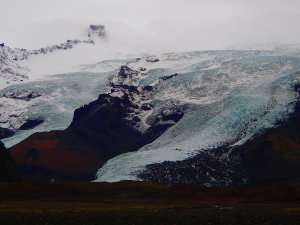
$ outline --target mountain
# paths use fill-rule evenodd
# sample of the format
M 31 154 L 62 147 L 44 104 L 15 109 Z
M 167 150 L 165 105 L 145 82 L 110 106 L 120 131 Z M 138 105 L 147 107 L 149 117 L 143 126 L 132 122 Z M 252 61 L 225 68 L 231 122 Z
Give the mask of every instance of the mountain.
M 52 77 L 48 76 L 51 68 L 58 68 L 58 65 L 62 65 L 61 67 L 66 68 L 65 63 L 61 64 L 62 60 L 70 59 L 72 62 L 72 57 L 77 54 L 73 51 L 81 51 L 80 47 L 88 50 L 96 48 L 96 41 L 101 42 L 105 35 L 105 27 L 102 25 L 91 25 L 85 34 L 86 40 L 80 40 L 76 39 L 70 40 L 57 44 L 33 50 L 22 49 L 18 48 L 11 48 L 2 43 L 0 47 L 0 126 L 10 130 L 19 134 L 23 130 L 30 130 L 43 126 L 46 119 L 40 116 L 36 117 L 34 111 L 31 107 L 45 104 L 53 96 L 57 102 L 56 94 L 47 92 L 44 88 L 44 81 L 53 80 L 53 83 L 58 81 L 56 72 Z M 84 94 L 82 101 L 77 103 L 71 108 L 69 113 L 66 109 L 63 109 L 64 112 L 72 114 L 75 108 L 94 99 L 99 93 L 99 85 L 96 93 L 90 93 L 89 99 Z M 69 124 L 72 118 L 65 121 L 64 129 Z M 57 88 L 53 88 L 53 92 L 58 91 L 62 86 Z M 37 87 L 32 90 L 31 85 L 35 84 Z M 36 68 L 43 71 L 42 73 L 36 72 Z M 73 63 L 67 70 L 74 67 Z M 46 66 L 39 67 L 44 62 Z M 73 76 L 73 85 L 76 83 Z M 50 64 L 54 61 L 55 65 Z M 79 63 L 78 67 L 83 66 Z
M 116 45 L 106 31 L 104 25 L 90 25 L 82 39 L 75 39 L 35 50 L 12 49 L 1 43 L 0 48 L 1 61 L 0 86 L 0 132 L 3 143 L 8 147 L 22 174 L 26 180 L 36 181 L 63 180 L 91 180 L 112 182 L 123 180 L 145 180 L 169 184 L 196 184 L 210 187 L 251 185 L 271 183 L 298 183 L 298 125 L 300 70 L 300 54 L 297 46 L 291 46 L 269 50 L 233 50 L 157 53 L 137 51 L 129 46 Z
M 96 181 L 147 180 L 170 184 L 195 184 L 209 186 L 237 186 L 284 182 L 293 183 L 298 181 L 298 111 L 300 71 L 299 54 L 277 51 L 206 51 L 202 52 L 168 53 L 157 56 L 144 56 L 134 59 L 127 59 L 123 61 L 109 61 L 109 65 L 116 65 L 117 70 L 102 74 L 105 78 L 102 82 L 110 87 L 107 92 L 99 95 L 98 99 L 76 110 L 70 126 L 62 131 L 54 131 L 35 134 L 9 149 L 26 180 L 93 180 L 97 176 Z M 95 68 L 107 65 L 107 61 L 88 66 Z M 282 138 L 287 147 L 278 145 L 277 138 Z M 283 165 L 285 169 L 279 169 L 278 165 Z
M 126 66 L 122 66 L 119 72 L 110 82 L 111 92 L 107 94 L 101 94 L 97 100 L 76 110 L 71 124 L 66 130 L 47 133 L 41 133 L 33 135 L 19 144 L 11 148 L 11 153 L 16 161 L 21 171 L 24 178 L 30 180 L 49 180 L 53 179 L 58 180 L 93 180 L 97 171 L 107 160 L 126 152 L 135 151 L 146 144 L 151 143 L 165 131 L 182 118 L 183 114 L 180 110 L 172 107 L 166 109 L 158 114 L 151 125 L 147 124 L 145 119 L 153 107 L 147 103 L 156 85 L 173 77 L 177 74 L 163 77 L 147 86 L 142 86 L 137 83 L 139 77 L 144 76 L 143 69 L 138 70 L 134 70 Z

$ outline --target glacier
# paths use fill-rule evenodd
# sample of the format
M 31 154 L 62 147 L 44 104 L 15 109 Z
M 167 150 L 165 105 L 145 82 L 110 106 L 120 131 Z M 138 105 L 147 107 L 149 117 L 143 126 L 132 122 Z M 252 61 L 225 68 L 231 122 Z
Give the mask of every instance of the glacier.
M 295 91 L 295 86 L 299 85 L 300 79 L 300 67 L 299 54 L 294 52 L 290 53 L 279 51 L 207 51 L 201 52 L 179 53 L 175 54 L 171 53 L 159 56 L 160 61 L 150 65 L 127 64 L 133 68 L 140 66 L 147 68 L 147 76 L 141 79 L 139 83 L 147 85 L 166 74 L 178 73 L 178 76 L 154 86 L 155 90 L 148 103 L 155 106 L 152 114 L 172 105 L 179 108 L 185 112 L 183 118 L 156 140 L 135 152 L 131 152 L 120 155 L 108 161 L 97 173 L 96 182 L 114 182 L 122 180 L 140 180 L 139 175 L 145 172 L 147 165 L 161 163 L 167 161 L 179 161 L 193 157 L 204 151 L 210 151 L 226 144 L 235 145 L 240 145 L 265 129 L 275 126 L 293 112 L 293 103 L 298 100 L 298 95 Z M 151 120 L 151 114 L 146 120 Z
M 0 92 L 0 126 L 12 129 L 17 132 L 15 136 L 3 140 L 6 146 L 10 147 L 18 143 L 33 133 L 54 130 L 62 130 L 68 127 L 72 120 L 74 110 L 79 107 L 96 99 L 100 93 L 111 93 L 109 85 L 113 81 L 123 85 L 127 82 L 138 87 L 153 87 L 153 90 L 144 96 L 134 95 L 136 103 L 152 105 L 151 110 L 141 115 L 142 122 L 147 128 L 162 112 L 175 107 L 184 113 L 184 117 L 154 141 L 135 152 L 131 152 L 120 155 L 108 161 L 96 174 L 96 182 L 113 182 L 123 180 L 140 180 L 140 174 L 147 170 L 147 165 L 169 161 L 175 162 L 197 156 L 201 152 L 208 152 L 225 145 L 241 145 L 265 129 L 276 126 L 278 122 L 285 120 L 293 111 L 294 103 L 299 97 L 294 87 L 300 83 L 300 54 L 298 50 L 285 49 L 275 50 L 230 50 L 183 52 L 148 54 L 143 53 L 125 54 L 95 57 L 95 52 L 99 51 L 105 44 L 100 44 L 90 56 L 79 62 L 82 58 L 79 54 L 83 47 L 87 53 L 93 46 L 79 46 L 66 52 L 50 53 L 41 57 L 34 55 L 29 59 L 21 61 L 22 68 L 30 68 L 29 79 L 25 82 L 19 82 L 13 85 L 5 84 Z M 116 75 L 123 65 L 140 72 L 132 81 L 115 81 Z M 20 130 L 18 129 L 27 119 L 40 119 L 45 122 L 30 130 Z M 28 94 L 35 97 L 30 99 L 21 99 Z M 121 98 L 121 93 L 116 92 L 110 94 Z M 158 81 L 167 76 L 173 76 L 163 82 Z M 67 60 L 67 66 L 62 68 L 63 60 Z M 75 52 L 78 58 L 74 61 L 72 57 Z

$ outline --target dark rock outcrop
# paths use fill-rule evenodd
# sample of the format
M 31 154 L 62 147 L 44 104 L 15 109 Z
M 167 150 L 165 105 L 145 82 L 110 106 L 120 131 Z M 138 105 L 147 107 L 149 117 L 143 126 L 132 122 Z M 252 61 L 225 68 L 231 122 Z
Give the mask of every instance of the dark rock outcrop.
M 1 128 L 0 126 L 0 139 L 8 138 L 14 135 L 14 132 L 6 128 Z
M 19 130 L 28 130 L 32 129 L 37 126 L 43 123 L 44 121 L 45 120 L 37 119 L 32 119 L 28 120 L 23 124 L 20 126 Z
M 152 106 L 148 104 L 143 103 L 141 96 L 146 95 L 143 91 L 136 83 L 136 76 L 139 76 L 139 71 L 134 70 L 124 65 L 120 71 L 111 82 L 112 92 L 100 95 L 97 100 L 75 110 L 73 120 L 71 124 L 66 130 L 35 134 L 10 149 L 12 155 L 22 172 L 24 179 L 29 180 L 93 180 L 98 169 L 108 160 L 118 155 L 128 152 L 137 150 L 141 147 L 153 141 L 169 128 L 182 118 L 183 112 L 176 108 L 169 108 L 160 112 L 151 124 L 145 124 L 144 112 L 148 113 Z
M 104 37 L 105 35 L 105 26 L 103 25 L 90 25 L 89 28 L 88 33 L 88 37 L 90 37 L 94 35 L 98 36 L 99 37 Z
M 9 153 L 4 146 L 2 142 L 0 142 L 0 182 L 9 182 L 20 181 L 21 179 L 21 177 L 18 171 L 15 163 L 11 157 Z

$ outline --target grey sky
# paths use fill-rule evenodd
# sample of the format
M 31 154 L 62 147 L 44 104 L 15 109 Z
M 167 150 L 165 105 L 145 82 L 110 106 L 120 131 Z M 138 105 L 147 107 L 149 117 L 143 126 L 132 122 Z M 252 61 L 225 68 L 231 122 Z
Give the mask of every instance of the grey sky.
M 84 33 L 84 29 L 91 23 L 101 23 L 107 26 L 110 41 L 124 41 L 132 44 L 151 45 L 160 48 L 179 50 L 222 49 L 234 46 L 244 46 L 256 44 L 285 44 L 300 43 L 300 30 L 298 26 L 300 19 L 300 0 L 25 0 L 0 0 L 1 5 L 0 22 L 0 40 L 14 47 L 34 48 L 71 38 L 78 37 Z

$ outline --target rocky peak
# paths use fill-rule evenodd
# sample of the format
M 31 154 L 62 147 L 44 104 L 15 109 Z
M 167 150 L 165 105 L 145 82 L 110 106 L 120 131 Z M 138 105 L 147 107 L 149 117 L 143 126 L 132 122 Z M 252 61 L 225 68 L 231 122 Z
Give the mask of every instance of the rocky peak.
M 90 25 L 89 28 L 88 33 L 88 37 L 90 38 L 94 36 L 101 37 L 105 37 L 105 26 L 103 25 Z
M 175 107 L 172 107 L 161 110 L 153 115 L 154 119 L 149 123 L 148 119 L 149 115 L 153 113 L 153 107 L 151 103 L 151 98 L 154 86 L 171 78 L 179 74 L 174 74 L 162 77 L 153 82 L 147 86 L 141 84 L 141 81 L 148 76 L 146 68 L 140 69 L 139 64 L 133 64 L 132 67 L 128 65 L 122 65 L 118 73 L 113 77 L 111 83 L 110 82 L 111 90 L 109 96 L 122 99 L 122 100 L 126 101 L 127 108 L 131 109 L 124 118 L 131 126 L 143 133 L 147 132 L 153 128 L 150 127 L 160 126 L 164 126 L 168 127 L 173 125 L 183 117 L 183 113 Z M 148 58 L 144 58 L 144 60 L 146 63 Z M 156 57 L 151 57 L 156 59 L 159 61 Z M 142 61 L 141 59 L 136 62 Z M 133 68 L 137 67 L 137 69 Z
M 146 69 L 141 70 L 139 69 L 133 69 L 139 65 L 132 64 L 121 66 L 119 72 L 111 79 L 110 86 L 111 88 L 109 93 L 100 95 L 97 101 L 81 108 L 75 111 L 73 124 L 80 120 L 78 118 L 85 118 L 90 111 L 95 111 L 91 109 L 97 105 L 97 110 L 111 104 L 120 111 L 125 112 L 122 115 L 122 120 L 130 126 L 142 134 L 151 133 L 154 127 L 165 127 L 160 129 L 164 131 L 169 127 L 173 125 L 182 118 L 183 112 L 175 106 L 166 107 L 158 110 L 154 113 L 154 109 L 151 103 L 152 94 L 155 85 L 177 76 L 178 74 L 167 75 L 158 79 L 147 86 L 141 84 L 141 81 L 148 76 Z M 148 120 L 149 114 L 153 117 L 149 122 Z
M 121 67 L 120 70 L 116 76 L 112 79 L 111 86 L 114 87 L 127 85 L 125 86 L 138 86 L 138 83 L 140 79 L 140 75 L 141 75 L 140 71 L 135 70 L 128 67 L 128 66 L 125 65 Z

